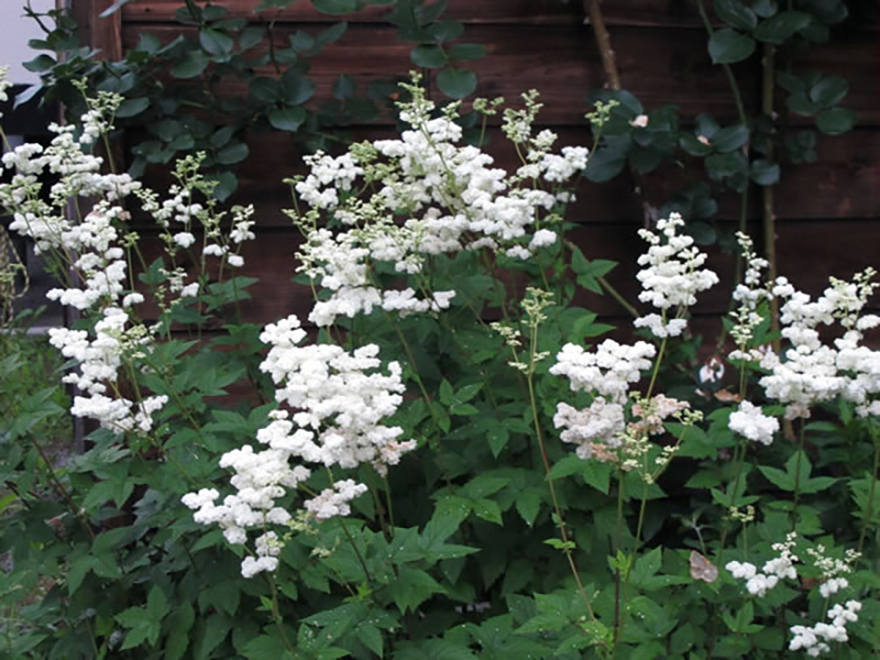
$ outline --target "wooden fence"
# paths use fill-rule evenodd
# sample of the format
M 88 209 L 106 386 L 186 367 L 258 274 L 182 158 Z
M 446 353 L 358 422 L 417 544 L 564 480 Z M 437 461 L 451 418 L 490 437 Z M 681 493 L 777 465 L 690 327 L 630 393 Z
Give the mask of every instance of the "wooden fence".
M 858 128 L 839 137 L 819 136 L 818 163 L 785 166 L 775 197 L 779 270 L 807 290 L 821 291 L 829 273 L 847 277 L 863 266 L 880 262 L 880 105 L 877 92 L 878 32 L 868 2 L 856 3 L 855 16 L 833 31 L 832 44 L 814 48 L 795 63 L 848 79 L 850 91 L 844 105 L 858 112 Z M 561 134 L 564 143 L 587 143 L 589 134 L 583 116 L 588 109 L 585 98 L 590 89 L 603 86 L 606 79 L 591 25 L 579 0 L 450 0 L 446 16 L 464 22 L 466 42 L 486 45 L 487 57 L 469 64 L 479 77 L 478 95 L 514 98 L 527 89 L 537 88 L 545 105 L 540 120 Z M 624 88 L 633 92 L 650 109 L 671 103 L 678 106 L 685 122 L 705 111 L 734 124 L 735 112 L 728 83 L 720 67 L 712 65 L 706 50 L 706 37 L 693 0 L 605 0 L 602 8 Z M 260 237 L 245 256 L 261 282 L 247 311 L 252 320 L 266 323 L 290 312 L 306 312 L 308 300 L 303 291 L 289 283 L 297 237 L 279 211 L 290 203 L 281 178 L 295 172 L 302 152 L 295 144 L 272 137 L 255 138 L 250 145 L 252 156 L 239 173 L 241 197 L 258 205 Z M 575 237 L 587 256 L 622 261 L 609 279 L 631 299 L 636 297 L 634 258 L 642 250 L 635 231 L 644 220 L 632 179 L 626 172 L 607 184 L 582 183 L 572 217 L 581 225 Z M 318 86 L 315 102 L 328 97 L 331 84 L 343 72 L 363 82 L 408 72 L 410 44 L 398 42 L 395 28 L 383 21 L 388 7 L 373 7 L 348 17 L 348 32 L 313 60 L 310 75 Z M 79 21 L 88 28 L 90 43 L 112 57 L 120 57 L 146 31 L 166 42 L 184 30 L 173 17 L 182 0 L 134 0 L 108 19 L 97 16 L 112 0 L 73 0 Z M 306 24 L 330 23 L 338 19 L 318 13 L 304 0 L 277 14 L 276 25 L 280 38 Z M 760 65 L 753 61 L 734 66 L 748 111 L 753 115 L 760 105 Z M 645 199 L 658 206 L 669 198 L 669 167 L 659 176 L 650 176 L 643 183 Z M 726 292 L 720 290 L 701 303 L 697 314 L 709 320 L 724 312 Z M 730 228 L 736 220 L 738 198 L 730 193 L 722 199 L 717 220 Z M 252 19 L 257 0 L 215 0 L 237 16 Z M 622 313 L 612 299 L 592 296 L 583 303 L 608 317 Z M 754 235 L 760 235 L 760 195 L 755 187 L 749 212 Z M 362 128 L 363 135 L 389 134 L 388 120 Z M 793 131 L 810 123 L 809 119 L 791 115 Z M 730 284 L 731 257 L 718 256 Z M 511 163 L 511 154 L 497 153 L 499 161 Z M 229 94 L 245 91 L 231 82 Z

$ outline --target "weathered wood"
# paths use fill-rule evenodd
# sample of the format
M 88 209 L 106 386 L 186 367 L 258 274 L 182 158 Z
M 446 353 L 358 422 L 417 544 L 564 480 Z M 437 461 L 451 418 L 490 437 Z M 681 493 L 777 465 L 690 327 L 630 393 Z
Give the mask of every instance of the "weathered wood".
M 121 59 L 123 54 L 122 45 L 122 15 L 118 12 L 106 18 L 101 18 L 100 14 L 112 5 L 114 0 L 71 0 L 71 13 L 77 22 L 82 33 L 84 42 L 93 48 L 99 49 L 101 58 L 113 61 Z
M 560 0 L 506 0 L 502 3 L 495 0 L 451 0 L 442 18 L 470 23 L 582 23 L 584 14 L 576 1 L 567 3 Z M 340 17 L 319 12 L 307 0 L 301 0 L 284 9 L 274 9 L 259 13 L 270 20 L 274 19 L 279 22 L 314 23 L 334 22 L 343 19 L 353 23 L 363 22 L 368 23 L 384 22 L 393 5 L 372 5 L 360 11 Z M 126 5 L 122 10 L 123 22 L 174 22 L 176 10 L 183 5 L 182 0 L 137 0 Z M 225 7 L 233 17 L 240 17 L 252 20 L 258 15 L 253 10 L 260 4 L 259 0 L 215 0 L 212 4 Z
M 467 66 L 479 75 L 478 95 L 516 99 L 522 91 L 536 87 L 542 94 L 542 121 L 552 125 L 575 125 L 583 121 L 588 91 L 605 86 L 605 76 L 591 34 L 581 26 L 507 26 L 479 25 L 469 30 L 468 39 L 487 46 L 488 56 Z M 736 120 L 729 84 L 720 68 L 710 63 L 703 33 L 690 30 L 647 31 L 628 27 L 619 29 L 613 38 L 623 86 L 635 94 L 649 110 L 668 104 L 676 104 L 685 120 L 706 111 L 729 123 Z M 329 98 L 333 84 L 342 72 L 351 76 L 363 87 L 371 82 L 407 73 L 413 66 L 409 58 L 410 45 L 396 41 L 394 27 L 373 25 L 352 25 L 344 36 L 311 60 L 310 76 L 318 88 L 313 104 Z M 850 93 L 843 105 L 857 111 L 862 125 L 880 124 L 876 77 L 872 74 L 876 46 L 869 34 L 842 44 L 814 49 L 803 56 L 803 70 L 818 68 L 828 74 L 842 74 L 850 81 Z M 759 71 L 754 62 L 733 66 L 747 109 L 757 111 Z M 193 32 L 173 26 L 124 24 L 122 41 L 126 49 L 136 46 L 141 30 L 149 31 L 166 43 L 182 32 L 193 37 Z M 229 78 L 216 85 L 218 93 L 226 95 L 247 94 L 244 81 Z M 814 120 L 793 114 L 789 120 L 796 125 L 810 125 Z M 290 28 L 277 29 L 278 44 L 286 43 Z M 273 76 L 270 66 L 259 70 L 259 75 Z
M 582 23 L 585 19 L 585 13 L 579 0 L 504 0 L 450 0 L 448 8 L 442 18 L 459 20 L 465 23 Z M 666 27 L 686 27 L 699 30 L 703 29 L 697 10 L 696 0 L 604 0 L 601 8 L 608 26 Z M 122 9 L 123 22 L 174 22 L 176 9 L 183 4 L 182 0 L 133 0 Z M 334 22 L 337 17 L 317 12 L 307 0 L 300 0 L 286 9 L 263 12 L 267 18 L 283 22 Z M 857 0 L 849 3 L 851 17 L 848 23 L 862 29 L 877 29 L 877 6 L 869 0 Z M 211 3 L 228 9 L 233 17 L 253 18 L 260 0 L 215 0 Z M 370 7 L 343 18 L 352 22 L 383 22 L 389 11 L 389 5 Z M 711 0 L 706 0 L 707 11 L 712 16 Z

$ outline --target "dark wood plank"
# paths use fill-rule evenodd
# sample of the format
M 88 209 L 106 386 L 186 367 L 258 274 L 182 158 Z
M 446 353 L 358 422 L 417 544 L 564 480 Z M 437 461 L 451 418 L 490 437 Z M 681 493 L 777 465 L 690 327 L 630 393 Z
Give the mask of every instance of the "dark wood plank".
M 458 20 L 468 23 L 582 23 L 583 11 L 577 0 L 567 3 L 560 0 L 452 0 L 442 18 Z M 305 23 L 309 22 L 326 23 L 344 19 L 354 23 L 362 22 L 369 23 L 384 22 L 392 6 L 388 4 L 370 6 L 360 11 L 342 17 L 324 14 L 314 9 L 310 2 L 300 0 L 287 8 L 260 12 L 269 20 L 274 19 L 280 23 L 288 22 Z M 182 0 L 136 0 L 127 4 L 122 10 L 123 22 L 174 22 L 176 10 L 183 5 Z M 222 6 L 229 10 L 232 16 L 253 19 L 257 16 L 253 10 L 260 4 L 259 0 L 214 0 L 212 4 Z
M 99 57 L 113 61 L 121 59 L 123 54 L 122 45 L 122 15 L 118 12 L 105 19 L 99 15 L 113 4 L 113 0 L 71 0 L 71 12 L 78 24 L 85 43 L 92 47 L 101 51 Z

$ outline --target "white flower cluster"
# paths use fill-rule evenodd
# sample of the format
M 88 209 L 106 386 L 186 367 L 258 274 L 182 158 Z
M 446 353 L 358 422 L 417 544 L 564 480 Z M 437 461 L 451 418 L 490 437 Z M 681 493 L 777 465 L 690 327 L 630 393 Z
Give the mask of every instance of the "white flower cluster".
M 376 371 L 381 366 L 376 345 L 369 345 L 349 353 L 340 347 L 328 344 L 300 346 L 306 335 L 295 315 L 266 327 L 259 339 L 272 346 L 260 369 L 270 375 L 277 386 L 276 399 L 297 411 L 292 415 L 283 409 L 271 413 L 272 421 L 257 433 L 257 440 L 268 448 L 257 452 L 249 445 L 225 454 L 219 465 L 235 470 L 231 482 L 239 493 L 225 497 L 222 505 L 214 505 L 219 493 L 215 490 L 187 494 L 183 503 L 197 511 L 193 519 L 204 524 L 220 524 L 229 543 L 246 543 L 248 528 L 289 522 L 290 513 L 276 504 L 277 500 L 310 476 L 310 469 L 301 465 L 292 466 L 292 460 L 348 470 L 369 462 L 381 474 L 385 474 L 389 465 L 397 464 L 403 454 L 416 448 L 416 441 L 400 441 L 401 428 L 382 425 L 382 419 L 394 414 L 402 401 L 403 386 L 400 365 L 394 361 L 388 365 L 389 376 Z M 349 479 L 340 481 L 304 503 L 305 509 L 319 519 L 349 515 L 349 501 L 366 492 L 366 487 Z M 262 570 L 275 570 L 274 555 L 265 554 L 242 565 L 243 576 L 248 577 Z
M 748 401 L 743 401 L 737 411 L 731 413 L 729 420 L 729 429 L 749 440 L 769 446 L 773 441 L 774 434 L 779 431 L 780 426 L 778 419 L 764 415 L 762 409 Z
M 731 561 L 724 567 L 737 579 L 746 580 L 746 587 L 749 593 L 758 597 L 763 597 L 778 584 L 781 579 L 797 579 L 797 571 L 793 564 L 800 559 L 791 552 L 796 542 L 796 533 L 792 532 L 787 535 L 785 542 L 773 544 L 772 549 L 780 554 L 779 556 L 766 561 L 760 574 L 755 565 L 748 562 Z
M 493 167 L 494 159 L 475 146 L 461 146 L 462 129 L 455 121 L 455 106 L 446 110 L 444 116 L 431 118 L 436 108 L 418 85 L 406 85 L 414 100 L 401 106 L 401 119 L 410 126 L 399 138 L 352 146 L 350 153 L 335 158 L 320 153 L 307 161 L 311 172 L 294 186 L 299 196 L 312 210 L 304 215 L 290 212 L 306 234 L 306 241 L 297 256 L 303 265 L 299 269 L 333 292 L 329 299 L 318 302 L 309 319 L 319 326 L 331 325 L 338 316 L 352 317 L 378 307 L 392 313 L 407 314 L 439 311 L 448 307 L 454 291 L 432 292 L 425 286 L 385 292 L 379 284 L 372 264 L 389 261 L 397 272 L 419 277 L 427 258 L 467 250 L 489 249 L 514 259 L 530 259 L 538 249 L 557 243 L 557 232 L 539 225 L 558 201 L 571 196 L 542 190 L 536 185 L 540 179 L 555 186 L 567 182 L 586 167 L 587 149 L 567 146 L 558 154 L 549 153 L 556 136 L 548 130 L 531 139 L 531 110 L 517 120 L 517 134 L 526 144 L 525 163 L 514 175 Z M 316 225 L 322 213 L 331 214 L 347 228 L 336 233 Z M 536 112 L 533 96 L 526 103 Z
M 695 247 L 693 237 L 678 234 L 678 228 L 684 226 L 684 221 L 679 213 L 671 213 L 668 219 L 660 219 L 657 224 L 659 235 L 645 228 L 639 231 L 640 236 L 651 245 L 647 252 L 639 257 L 638 264 L 643 267 L 637 275 L 643 290 L 638 297 L 640 301 L 648 303 L 662 311 L 660 315 L 655 313 L 636 319 L 635 327 L 647 327 L 654 336 L 661 338 L 679 336 L 684 330 L 688 322 L 682 317 L 687 308 L 696 303 L 696 294 L 706 290 L 719 282 L 718 277 L 713 271 L 702 268 L 708 256 Z M 669 309 L 674 311 L 674 317 L 669 319 Z
M 8 79 L 8 75 L 10 67 L 5 65 L 0 67 L 0 103 L 4 103 L 8 101 L 8 97 L 7 90 L 13 86 L 13 82 Z M 0 113 L 0 118 L 2 118 L 2 113 Z
M 817 657 L 831 650 L 829 643 L 844 643 L 848 641 L 847 624 L 858 621 L 858 613 L 863 606 L 859 601 L 849 600 L 844 605 L 836 604 L 827 612 L 827 616 L 831 623 L 819 622 L 811 627 L 797 625 L 790 628 L 793 637 L 789 644 L 789 651 L 804 650 L 811 657 Z
M 552 375 L 568 377 L 572 391 L 595 392 L 598 396 L 606 397 L 613 403 L 624 403 L 631 384 L 637 382 L 641 377 L 641 372 L 651 367 L 651 360 L 656 354 L 655 346 L 641 340 L 633 345 L 623 345 L 611 339 L 606 339 L 596 348 L 595 352 L 586 352 L 582 346 L 569 343 L 565 345 L 556 357 L 557 362 L 549 370 Z
M 624 408 L 620 403 L 608 403 L 603 397 L 597 397 L 588 408 L 580 411 L 563 402 L 559 403 L 553 420 L 556 429 L 564 429 L 560 436 L 562 441 L 577 444 L 576 454 L 583 459 L 592 458 L 597 449 L 596 445 L 602 444 L 613 449 L 619 447 L 622 442 L 620 435 L 625 428 Z
M 764 319 L 757 310 L 760 303 L 773 297 L 767 286 L 761 283 L 762 273 L 769 265 L 768 261 L 756 255 L 752 239 L 741 231 L 736 234 L 742 252 L 742 256 L 746 267 L 743 282 L 739 283 L 731 296 L 740 305 L 730 313 L 734 323 L 730 331 L 737 348 L 728 355 L 731 360 L 760 361 L 762 354 L 755 349 L 748 350 L 748 346 L 754 336 L 755 331 Z
M 783 278 L 779 278 L 772 291 L 775 296 L 786 299 L 781 311 L 782 336 L 792 344 L 784 353 L 784 361 L 772 352 L 763 356 L 760 366 L 772 372 L 761 379 L 766 396 L 786 405 L 786 418 L 809 417 L 811 407 L 839 396 L 855 403 L 859 416 L 880 414 L 880 404 L 875 397 L 880 391 L 880 353 L 863 345 L 864 332 L 880 325 L 880 317 L 860 314 L 877 285 L 870 281 L 874 274 L 872 268 L 856 276 L 854 282 L 846 282 L 832 278 L 831 284 L 814 303 L 808 295 L 798 291 Z M 831 325 L 838 321 L 845 331 L 844 336 L 834 340 L 833 344 L 823 343 L 818 329 L 819 325 Z

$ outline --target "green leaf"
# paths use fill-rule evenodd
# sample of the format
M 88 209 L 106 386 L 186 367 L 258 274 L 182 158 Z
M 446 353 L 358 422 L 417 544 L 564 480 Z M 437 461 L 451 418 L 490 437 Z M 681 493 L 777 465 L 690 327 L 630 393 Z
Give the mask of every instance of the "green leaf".
M 425 68 L 440 68 L 446 65 L 448 61 L 446 54 L 441 47 L 430 45 L 420 45 L 413 49 L 410 54 L 411 61 L 417 66 Z
M 115 118 L 126 118 L 136 116 L 148 108 L 151 102 L 146 98 L 137 98 L 135 99 L 125 99 L 115 113 Z
M 750 178 L 757 184 L 763 186 L 768 186 L 778 184 L 780 177 L 780 167 L 778 163 L 773 163 L 764 159 L 760 159 L 751 163 L 750 172 Z
M 548 479 L 557 480 L 583 471 L 586 461 L 573 454 L 569 454 L 554 464 L 546 478 Z
M 433 594 L 446 592 L 426 571 L 406 566 L 400 566 L 397 577 L 388 588 L 389 594 L 402 614 L 408 609 L 414 611 Z
M 247 158 L 249 154 L 249 149 L 246 143 L 240 142 L 231 142 L 217 152 L 217 160 L 220 164 L 229 165 L 240 162 Z
M 283 78 L 283 95 L 285 102 L 289 105 L 300 105 L 312 98 L 316 90 L 315 84 L 308 78 L 296 76 L 290 76 L 286 73 Z
M 845 79 L 835 76 L 830 76 L 823 78 L 810 89 L 809 94 L 809 99 L 815 103 L 825 108 L 829 108 L 837 104 L 846 97 L 848 90 L 848 84 Z
M 606 495 L 609 495 L 610 485 L 610 477 L 613 470 L 611 463 L 600 462 L 596 461 L 587 461 L 583 469 L 582 474 L 584 479 L 587 484 L 597 489 Z
M 320 49 L 338 40 L 347 30 L 348 24 L 346 21 L 342 21 L 331 26 L 316 35 L 315 40 L 316 48 Z
M 758 466 L 758 470 L 763 474 L 766 479 L 781 489 L 788 492 L 794 492 L 794 479 L 792 475 L 779 469 L 767 466 Z
M 47 70 L 55 66 L 56 60 L 48 55 L 42 54 L 29 61 L 22 64 L 23 68 L 30 72 L 39 73 Z
M 194 78 L 202 74 L 208 66 L 211 61 L 206 54 L 200 51 L 190 51 L 183 60 L 177 62 L 171 69 L 171 75 L 176 78 L 181 79 L 187 79 Z
M 754 29 L 753 34 L 754 38 L 760 41 L 775 44 L 782 44 L 800 30 L 808 26 L 811 21 L 811 17 L 808 13 L 796 11 L 783 11 L 770 18 L 763 21 Z
M 714 32 L 709 40 L 708 49 L 712 61 L 716 64 L 741 62 L 752 55 L 756 46 L 755 41 L 750 37 L 728 28 L 723 28 Z
M 855 126 L 857 120 L 857 116 L 855 112 L 851 110 L 843 108 L 833 108 L 820 113 L 816 120 L 817 127 L 824 133 L 834 135 L 847 132 Z
M 240 50 L 245 51 L 261 43 L 266 35 L 266 30 L 261 26 L 249 26 L 241 34 L 239 40 Z
M 326 14 L 335 15 L 347 14 L 358 10 L 359 9 L 357 0 L 311 0 L 313 6 L 319 11 Z
M 532 526 L 540 509 L 541 503 L 543 499 L 543 489 L 535 487 L 531 487 L 522 491 L 517 495 L 516 506 L 518 512 L 528 526 Z
M 470 95 L 475 91 L 477 84 L 477 76 L 471 72 L 466 70 L 449 67 L 438 73 L 437 78 L 437 83 L 440 90 L 449 97 L 456 99 L 462 99 Z
M 752 7 L 753 11 L 761 18 L 768 18 L 776 14 L 778 7 L 776 0 L 754 0 Z
M 499 506 L 495 501 L 485 498 L 477 499 L 473 504 L 473 512 L 480 518 L 499 525 L 503 525 L 502 513 Z
M 478 44 L 456 44 L 450 47 L 448 56 L 450 61 L 454 62 L 475 60 L 480 59 L 485 56 L 486 52 L 485 46 Z
M 332 97 L 338 100 L 347 100 L 354 97 L 356 89 L 356 82 L 349 76 L 341 74 L 334 84 L 332 90 Z
M 730 26 L 745 31 L 750 31 L 757 25 L 758 19 L 754 12 L 744 4 L 738 0 L 714 0 L 713 5 L 714 10 L 718 17 Z
M 199 42 L 203 49 L 212 55 L 224 55 L 232 51 L 234 44 L 234 39 L 227 32 L 211 28 L 207 28 L 199 31 Z
M 306 118 L 306 111 L 301 107 L 284 107 L 286 108 L 275 109 L 270 112 L 269 117 L 270 124 L 275 128 L 283 131 L 296 132 Z
M 720 153 L 728 153 L 736 150 L 745 145 L 749 137 L 749 130 L 746 126 L 740 125 L 735 125 L 718 130 L 713 136 L 711 141 L 714 149 Z

